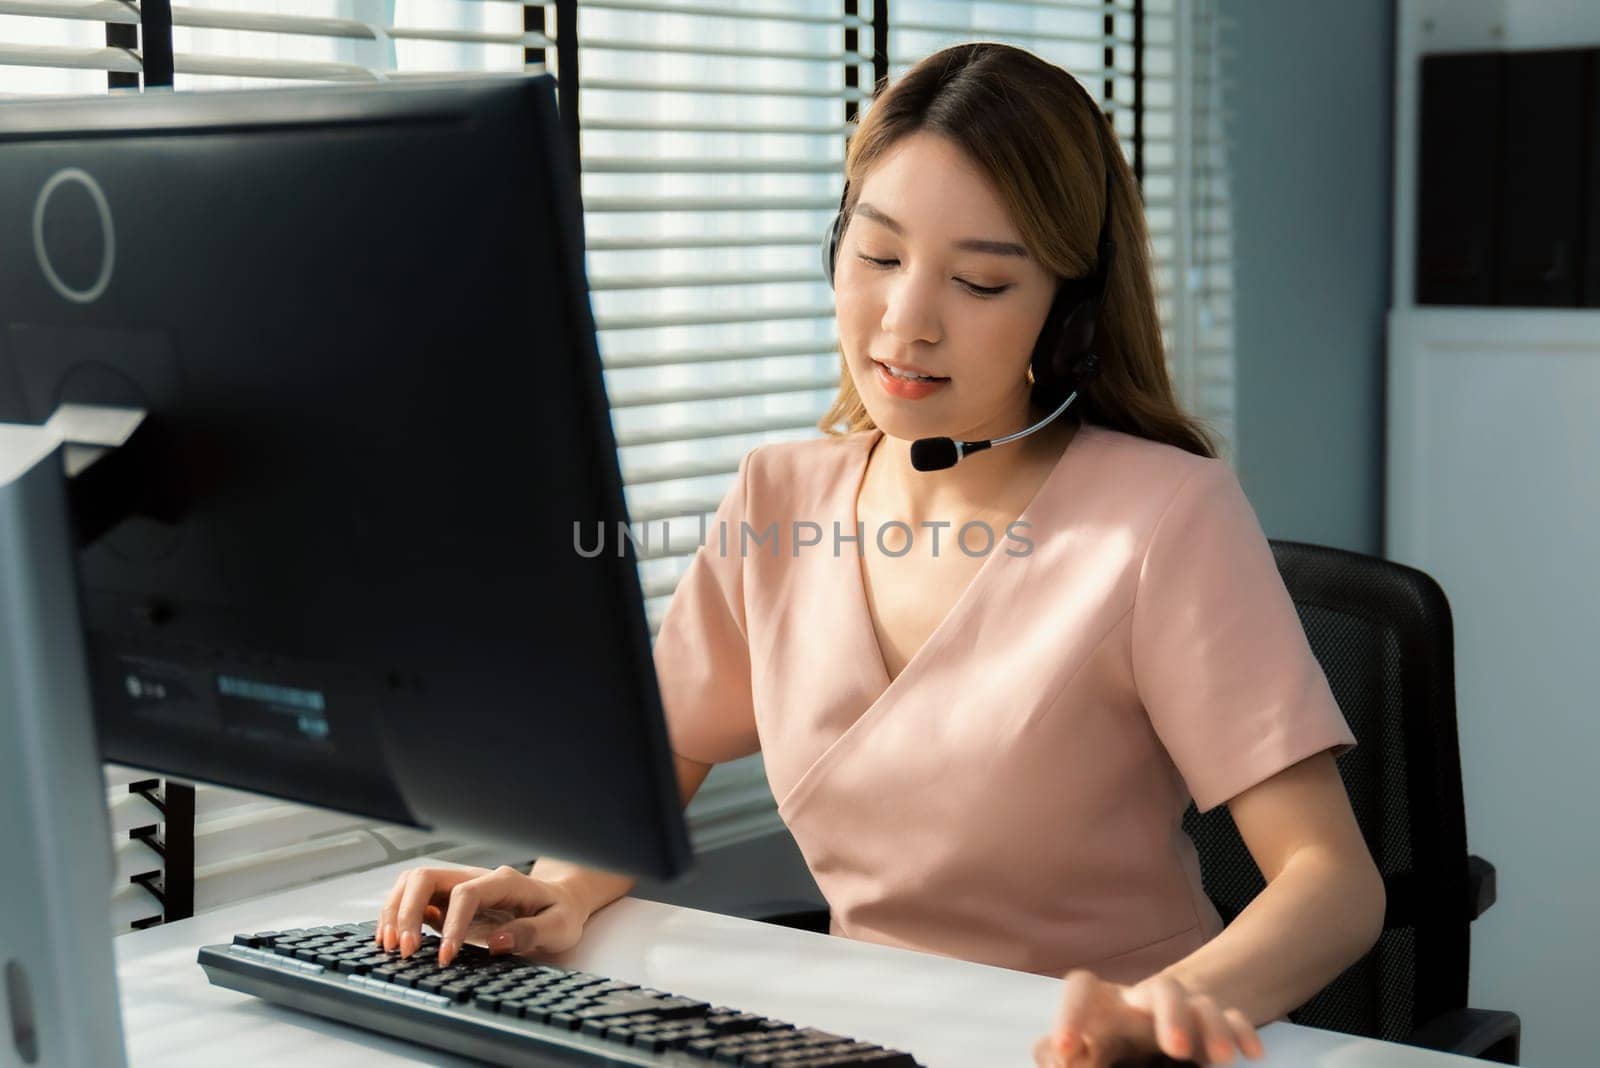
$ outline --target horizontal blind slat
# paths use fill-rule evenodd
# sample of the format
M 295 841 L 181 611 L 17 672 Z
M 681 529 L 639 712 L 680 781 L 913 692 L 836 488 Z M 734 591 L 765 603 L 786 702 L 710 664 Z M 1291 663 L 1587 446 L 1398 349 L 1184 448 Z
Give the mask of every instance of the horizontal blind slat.
M 587 78 L 580 74 L 579 90 L 595 90 L 645 92 L 653 94 L 672 93 L 836 99 L 847 102 L 863 102 L 870 98 L 865 90 L 846 87 L 824 87 L 759 85 L 689 81 L 683 82 L 656 82 L 645 80 L 614 78 Z
M 835 390 L 838 385 L 838 376 L 828 377 L 813 377 L 693 387 L 618 391 L 610 394 L 611 407 L 619 409 L 721 399 L 767 396 L 806 391 Z
M 1126 45 L 1132 43 L 1098 35 L 1047 30 L 1029 30 L 1006 27 L 891 19 L 891 34 L 920 33 L 942 36 L 994 37 L 1017 41 L 1033 41 L 1101 46 L 1111 43 Z M 1097 80 L 1107 76 L 1133 77 L 1134 71 L 1130 67 L 1110 69 L 1075 68 L 1070 72 L 1082 81 Z M 910 54 L 892 46 L 889 58 L 891 65 L 908 65 L 921 59 L 930 49 L 920 49 Z M 1170 80 L 1170 76 L 1146 71 L 1145 76 L 1159 80 Z
M 181 53 L 174 56 L 174 72 L 185 74 L 266 78 L 362 82 L 379 80 L 378 73 L 362 65 L 327 61 L 259 58 L 187 54 Z
M 827 305 L 741 309 L 704 312 L 653 313 L 640 315 L 597 316 L 597 328 L 602 331 L 638 329 L 675 326 L 714 325 L 833 317 L 835 308 L 831 304 Z
M 723 496 L 699 496 L 655 503 L 651 505 L 629 509 L 630 521 L 643 523 L 683 517 L 688 518 L 715 513 L 721 502 Z
M 786 50 L 718 45 L 696 42 L 670 42 L 591 37 L 580 35 L 578 43 L 580 49 L 676 54 L 685 55 L 747 59 L 774 59 L 842 64 L 847 61 L 871 62 L 871 55 L 857 52 L 805 50 L 801 49 Z
M 786 234 L 707 235 L 672 235 L 653 237 L 590 238 L 585 244 L 589 252 L 667 250 L 696 248 L 751 247 L 774 248 L 820 245 L 819 235 L 807 232 Z
M 769 196 L 761 197 L 602 197 L 585 198 L 585 207 L 592 212 L 650 212 L 673 211 L 722 212 L 731 211 L 824 210 L 837 210 L 838 197 Z
M 688 349 L 619 354 L 611 353 L 603 357 L 606 370 L 612 370 L 763 359 L 772 357 L 830 355 L 836 354 L 837 340 L 821 340 L 814 342 L 761 346 L 756 345 L 725 348 Z
M 841 172 L 843 162 L 829 159 L 763 158 L 746 158 L 742 159 L 709 157 L 695 158 L 631 156 L 593 156 L 584 158 L 583 173 L 656 174 L 782 174 L 806 173 L 837 174 Z
M 581 0 L 582 6 L 588 8 L 665 15 L 677 15 L 741 20 L 768 21 L 815 25 L 871 28 L 871 20 L 863 17 L 768 9 L 691 4 L 684 5 L 652 2 L 652 0 Z
M 625 483 L 629 485 L 643 485 L 671 481 L 737 473 L 738 460 L 715 459 L 702 461 L 687 461 L 679 463 L 650 466 L 624 464 L 622 469 Z
M 816 124 L 756 121 L 748 123 L 732 123 L 684 118 L 680 119 L 618 118 L 599 117 L 583 119 L 582 129 L 592 131 L 667 133 L 686 132 L 761 135 L 767 134 L 832 136 L 848 134 L 854 128 L 847 124 Z
M 82 69 L 124 73 L 137 73 L 143 70 L 138 50 L 119 48 L 77 48 L 64 46 L 0 43 L 0 66 L 15 66 L 54 69 Z
M 718 287 L 815 282 L 825 281 L 820 264 L 817 268 L 800 271 L 746 272 L 739 274 L 662 275 L 658 276 L 601 276 L 591 280 L 590 289 L 595 292 L 622 291 L 695 287 Z
M 0 15 L 137 25 L 141 21 L 138 9 L 134 4 L 117 0 L 20 0 L 0 0 Z
M 974 7 L 999 7 L 1032 9 L 1036 8 L 1086 13 L 1098 16 L 1109 14 L 1130 17 L 1134 14 L 1133 8 L 1126 0 L 1122 3 L 1115 3 L 1110 0 L 967 0 Z M 1152 13 L 1147 8 L 1147 16 Z
M 439 28 L 399 27 L 386 27 L 387 34 L 394 39 L 469 44 L 495 44 L 514 45 L 529 49 L 554 48 L 558 45 L 553 37 L 531 32 L 501 32 Z
M 718 438 L 814 428 L 821 416 L 788 416 L 764 415 L 752 418 L 709 419 L 689 426 L 673 426 L 630 429 L 620 428 L 614 432 L 619 449 L 701 441 Z

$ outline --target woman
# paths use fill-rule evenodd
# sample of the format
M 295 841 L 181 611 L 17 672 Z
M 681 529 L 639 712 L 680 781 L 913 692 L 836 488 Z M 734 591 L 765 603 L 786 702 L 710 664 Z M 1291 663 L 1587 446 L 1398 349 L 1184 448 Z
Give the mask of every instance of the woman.
M 1060 1014 L 1033 1051 L 1038 1064 L 1095 1065 L 1147 1051 L 1214 1064 L 1264 1053 L 1255 1026 L 1284 1017 L 1362 956 L 1380 935 L 1385 895 L 1332 759 L 1356 743 L 1309 648 L 1260 527 L 1231 470 L 1173 398 L 1162 351 L 1143 214 L 1132 176 L 1099 109 L 1064 71 L 1016 48 L 971 43 L 932 54 L 877 97 L 851 140 L 833 269 L 843 377 L 821 439 L 761 446 L 747 453 L 712 526 L 665 614 L 653 652 L 685 803 L 715 763 L 761 750 L 774 797 L 832 910 L 834 933 L 1066 978 Z M 558 952 L 575 944 L 589 915 L 629 890 L 627 879 L 544 858 L 528 873 L 413 870 L 400 877 L 380 915 L 379 941 L 409 955 L 425 921 L 440 927 L 448 961 L 480 909 L 508 909 L 520 917 L 488 930 L 491 950 Z M 1191 798 L 1203 812 L 1225 802 L 1269 885 L 1225 931 L 1205 892 L 1181 817 Z M 937 471 L 912 467 L 912 441 L 939 436 L 970 442 L 1009 435 L 1059 410 L 1078 387 L 1066 417 Z M 1097 314 L 1098 375 L 1074 380 L 1058 354 L 1077 355 L 1059 315 L 1076 306 Z

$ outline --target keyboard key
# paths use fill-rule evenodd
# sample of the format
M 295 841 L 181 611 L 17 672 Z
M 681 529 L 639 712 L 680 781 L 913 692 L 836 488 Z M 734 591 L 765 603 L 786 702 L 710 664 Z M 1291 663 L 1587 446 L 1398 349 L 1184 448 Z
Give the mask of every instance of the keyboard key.
M 792 1051 L 796 1048 L 790 1043 L 760 1043 L 744 1047 L 745 1059 L 740 1063 L 745 1064 L 771 1065 L 779 1055 Z M 755 1058 L 766 1058 L 759 1061 Z
M 670 997 L 650 1003 L 650 1011 L 665 1019 L 675 1019 L 687 1017 L 702 1017 L 710 1006 L 706 1003 L 687 998 Z
M 749 1014 L 740 1014 L 712 1016 L 708 1018 L 707 1025 L 722 1034 L 735 1034 L 759 1029 L 765 1018 Z
M 624 994 L 611 996 L 603 999 L 578 1014 L 583 1018 L 618 1017 L 629 1017 L 648 1012 L 652 1021 L 637 1021 L 642 1022 L 660 1021 L 662 1014 L 655 1012 L 656 1001 Z
M 600 985 L 593 987 L 591 992 L 597 994 L 604 993 L 608 994 L 611 993 L 635 990 L 639 989 L 636 985 L 617 981 L 608 981 Z
M 796 1031 L 796 1036 L 815 1043 L 832 1045 L 850 1041 L 843 1036 L 812 1028 L 801 1028 Z
M 666 1042 L 669 1049 L 680 1049 L 685 1047 L 691 1039 L 691 1035 L 683 1028 L 675 1031 L 659 1032 L 657 1037 Z

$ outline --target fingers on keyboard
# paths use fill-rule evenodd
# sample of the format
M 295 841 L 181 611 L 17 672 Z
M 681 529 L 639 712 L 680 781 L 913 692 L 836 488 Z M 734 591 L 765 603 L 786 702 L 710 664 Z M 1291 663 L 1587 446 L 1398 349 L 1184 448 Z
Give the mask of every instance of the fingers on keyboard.
M 407 880 L 408 872 L 402 872 L 397 878 L 379 911 L 377 923 L 374 933 L 375 941 L 386 948 L 392 948 L 392 942 L 395 935 L 394 929 L 400 902 Z
M 423 933 L 421 928 L 425 918 L 425 910 L 430 906 L 442 910 L 448 905 L 452 888 L 472 879 L 473 871 L 419 868 L 405 872 L 395 923 L 398 949 L 405 958 L 411 956 L 422 943 Z
M 441 943 L 441 962 L 447 963 L 454 959 L 464 943 L 473 921 L 483 913 L 499 915 L 530 915 L 553 903 L 554 898 L 546 884 L 510 866 L 501 866 L 493 871 L 455 885 L 450 891 L 449 902 L 440 931 Z

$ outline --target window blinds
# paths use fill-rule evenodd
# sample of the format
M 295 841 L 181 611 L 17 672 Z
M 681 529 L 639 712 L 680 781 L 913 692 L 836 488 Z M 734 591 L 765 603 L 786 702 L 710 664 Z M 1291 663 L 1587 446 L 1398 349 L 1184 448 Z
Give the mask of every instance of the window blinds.
M 839 0 L 698 0 L 692 3 L 602 0 L 579 6 L 579 115 L 590 281 L 630 514 L 641 534 L 640 573 L 652 636 L 699 541 L 699 523 L 717 509 L 745 452 L 763 442 L 813 437 L 839 382 L 832 298 L 820 271 L 819 238 L 838 199 L 849 108 L 862 106 L 873 82 L 871 3 L 857 16 Z M 731 841 L 780 826 L 758 756 L 716 767 L 688 811 L 697 846 Z
M 525 5 L 519 0 L 193 0 L 171 7 L 174 89 L 206 89 L 289 84 L 299 81 L 367 81 L 444 72 L 523 69 L 526 51 L 539 63 L 554 41 L 539 29 L 546 5 Z M 129 0 L 0 0 L 0 93 L 106 92 L 108 71 L 137 75 L 144 68 L 138 35 L 140 5 Z M 121 37 L 126 46 L 112 47 L 107 42 Z
M 630 511 L 642 537 L 640 568 L 652 634 L 699 540 L 699 519 L 715 511 L 743 454 L 760 442 L 810 437 L 838 382 L 832 298 L 818 268 L 819 237 L 838 196 L 848 104 L 864 102 L 866 90 L 846 86 L 845 67 L 856 66 L 859 85 L 871 86 L 871 26 L 835 0 L 669 4 L 641 0 L 603 0 L 580 5 L 580 124 L 591 287 Z
M 1226 21 L 1219 13 L 1219 0 L 1163 0 L 1173 14 L 1173 39 L 1145 52 L 1148 58 L 1171 66 L 1175 72 L 1169 156 L 1161 156 L 1147 179 L 1168 181 L 1173 205 L 1170 227 L 1155 236 L 1157 268 L 1163 299 L 1163 321 L 1180 395 L 1187 406 L 1217 429 L 1224 457 L 1231 461 L 1236 454 L 1233 261 L 1231 184 L 1229 176 L 1221 35 Z

